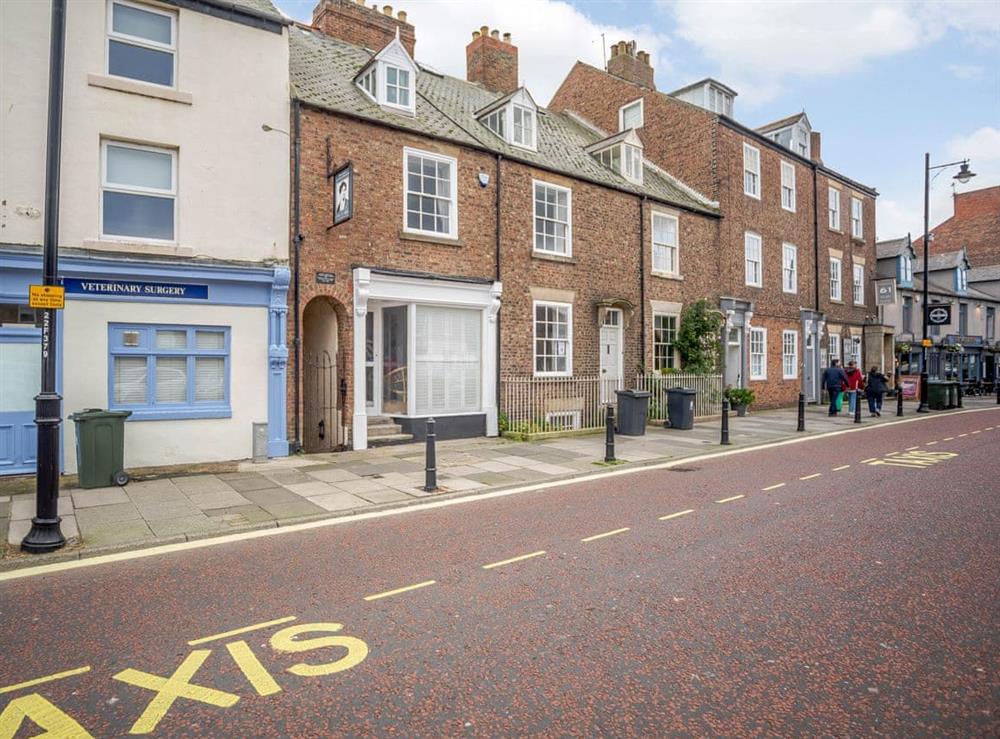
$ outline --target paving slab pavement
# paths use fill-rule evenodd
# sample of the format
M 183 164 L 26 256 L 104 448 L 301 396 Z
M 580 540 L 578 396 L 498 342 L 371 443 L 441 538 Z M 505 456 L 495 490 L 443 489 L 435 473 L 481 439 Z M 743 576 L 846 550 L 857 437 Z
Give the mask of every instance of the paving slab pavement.
M 602 432 L 524 442 L 501 438 L 481 438 L 438 442 L 438 492 L 424 492 L 424 443 L 415 443 L 358 451 L 295 456 L 259 464 L 244 462 L 236 473 L 184 475 L 131 482 L 123 488 L 63 489 L 58 506 L 69 545 L 59 556 L 88 555 L 104 549 L 124 549 L 231 532 L 237 528 L 290 523 L 297 520 L 417 502 L 439 494 L 465 494 L 544 481 L 570 478 L 601 470 L 605 440 Z M 719 450 L 719 419 L 708 419 L 685 431 L 648 427 L 644 437 L 616 436 L 617 457 L 623 464 L 634 466 L 676 459 Z M 18 545 L 29 529 L 35 510 L 34 495 L 0 496 L 0 547 L 7 541 L 6 558 L 0 555 L 0 569 L 44 562 L 53 555 L 30 556 L 19 553 Z M 783 440 L 797 436 L 795 408 L 730 417 L 731 448 Z M 807 408 L 806 435 L 855 428 L 851 415 L 829 418 L 823 405 Z M 988 407 L 994 404 L 992 399 L 966 398 L 966 408 Z M 863 416 L 864 426 L 896 420 L 893 411 L 879 420 Z M 914 417 L 915 405 L 907 404 L 906 417 Z

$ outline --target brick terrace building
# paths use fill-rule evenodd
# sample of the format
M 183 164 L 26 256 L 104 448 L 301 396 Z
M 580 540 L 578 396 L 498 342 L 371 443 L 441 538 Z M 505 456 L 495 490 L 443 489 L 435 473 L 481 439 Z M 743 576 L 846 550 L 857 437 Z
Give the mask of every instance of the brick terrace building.
M 365 448 L 370 433 L 382 431 L 386 415 L 405 432 L 420 436 L 426 416 L 435 416 L 441 437 L 497 433 L 499 367 L 504 374 L 555 378 L 599 375 L 621 384 L 640 367 L 676 365 L 671 343 L 683 304 L 717 292 L 718 204 L 642 158 L 642 143 L 633 131 L 605 131 L 576 116 L 542 109 L 517 82 L 517 51 L 508 38 L 481 28 L 467 48 L 469 82 L 442 75 L 413 61 L 415 33 L 404 17 L 344 0 L 322 0 L 314 12 L 313 27 L 293 27 L 290 38 L 294 146 L 299 164 L 293 168 L 298 218 L 293 217 L 296 253 L 290 333 L 300 339 L 288 398 L 295 435 L 309 452 L 348 446 Z M 353 173 L 353 217 L 334 226 L 334 172 L 350 162 Z M 555 411 L 571 416 L 581 411 L 570 399 Z
M 987 188 L 953 194 L 954 213 L 952 217 L 932 228 L 933 237 L 929 249 L 932 254 L 943 254 L 964 248 L 970 261 L 977 267 L 1000 265 L 1000 185 Z M 923 237 L 914 240 L 914 246 L 918 254 L 922 254 Z
M 874 301 L 870 283 L 875 274 L 875 191 L 822 165 L 819 138 L 804 113 L 753 130 L 737 122 L 732 114 L 735 91 L 709 78 L 668 94 L 656 91 L 646 53 L 636 51 L 634 43 L 614 44 L 607 73 L 578 61 L 550 103 L 551 110 L 580 115 L 607 129 L 635 127 L 647 157 L 717 202 L 724 216 L 715 234 L 718 271 L 713 291 L 726 314 L 725 383 L 752 388 L 763 406 L 793 403 L 801 389 L 811 401 L 819 400 L 819 374 L 831 356 L 860 359 L 863 335 L 869 326 L 864 355 L 874 364 L 884 364 L 882 330 L 874 325 Z M 699 272 L 716 268 L 710 260 L 693 267 Z

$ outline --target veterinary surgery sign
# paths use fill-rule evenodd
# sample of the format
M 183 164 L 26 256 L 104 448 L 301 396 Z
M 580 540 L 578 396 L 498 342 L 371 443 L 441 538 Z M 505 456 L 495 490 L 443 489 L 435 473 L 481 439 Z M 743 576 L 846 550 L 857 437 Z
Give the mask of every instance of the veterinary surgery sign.
M 195 299 L 208 300 L 208 284 L 167 283 L 123 280 L 109 280 L 64 278 L 63 283 L 67 294 L 94 296 L 149 298 L 190 300 Z

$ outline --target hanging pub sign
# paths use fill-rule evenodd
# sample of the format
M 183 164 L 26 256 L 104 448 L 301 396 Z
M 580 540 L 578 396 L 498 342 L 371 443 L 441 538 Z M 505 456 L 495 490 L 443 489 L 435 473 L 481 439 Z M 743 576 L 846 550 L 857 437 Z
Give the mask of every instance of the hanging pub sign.
M 927 324 L 933 326 L 941 326 L 951 324 L 951 304 L 929 304 L 927 307 Z
M 896 303 L 896 281 L 894 278 L 876 280 L 876 305 L 890 305 Z
M 353 214 L 353 164 L 349 162 L 334 173 L 334 209 L 333 226 L 338 225 L 350 219 Z

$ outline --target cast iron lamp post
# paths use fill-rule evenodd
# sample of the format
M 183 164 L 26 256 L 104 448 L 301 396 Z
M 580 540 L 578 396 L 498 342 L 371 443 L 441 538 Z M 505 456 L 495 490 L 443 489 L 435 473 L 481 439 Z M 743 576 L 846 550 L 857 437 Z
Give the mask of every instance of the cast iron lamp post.
M 968 159 L 953 162 L 940 165 L 931 166 L 929 153 L 925 153 L 924 221 L 922 291 L 922 338 L 921 347 L 920 402 L 917 409 L 918 413 L 929 413 L 928 396 L 928 381 L 927 348 L 930 341 L 928 334 L 928 323 L 929 301 L 928 293 L 929 255 L 929 204 L 930 174 L 931 170 L 937 170 L 960 165 L 960 171 L 952 178 L 963 184 L 967 183 L 976 174 L 970 171 Z

